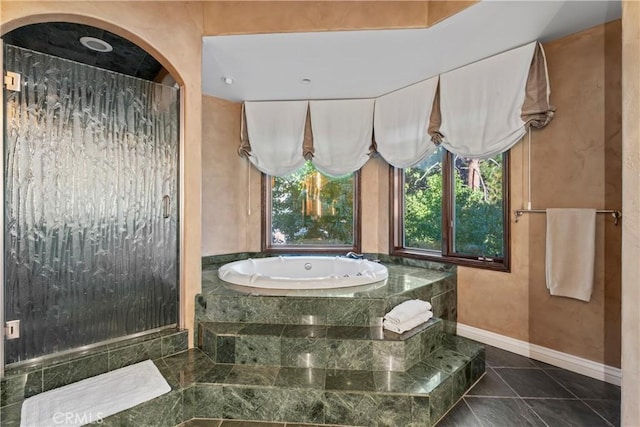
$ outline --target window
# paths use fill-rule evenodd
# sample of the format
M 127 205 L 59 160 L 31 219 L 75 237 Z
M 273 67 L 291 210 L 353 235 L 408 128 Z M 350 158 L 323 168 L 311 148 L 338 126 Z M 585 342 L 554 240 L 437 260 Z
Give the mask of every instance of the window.
M 337 178 L 329 177 L 316 170 L 311 161 L 307 163 L 295 172 L 283 177 L 275 177 L 263 175 L 263 250 L 273 252 L 328 252 L 343 253 L 350 250 L 359 251 L 359 225 L 358 205 L 359 193 L 358 188 L 359 172 Z
M 501 154 L 489 159 L 467 159 L 448 152 L 441 147 L 415 167 L 404 169 L 392 168 L 391 177 L 392 208 L 391 251 L 394 255 L 417 257 L 499 270 L 508 270 L 509 251 L 508 184 L 508 153 Z

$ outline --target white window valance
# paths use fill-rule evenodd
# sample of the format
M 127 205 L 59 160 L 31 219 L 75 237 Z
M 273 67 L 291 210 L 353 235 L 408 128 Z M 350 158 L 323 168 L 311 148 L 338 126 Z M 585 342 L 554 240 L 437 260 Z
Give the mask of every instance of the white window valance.
M 432 78 L 382 96 L 375 100 L 374 125 L 374 132 L 378 152 L 390 165 L 400 168 L 407 168 L 417 164 L 437 149 L 427 132 L 429 121 L 438 84 L 438 76 Z
M 261 172 L 276 176 L 289 174 L 303 165 L 306 159 L 311 160 L 318 169 L 327 175 L 342 176 L 360 169 L 376 150 L 391 165 L 401 168 L 414 166 L 434 151 L 439 144 L 451 152 L 467 158 L 489 158 L 506 151 L 518 142 L 530 127 L 544 127 L 553 117 L 554 108 L 549 103 L 550 92 L 546 61 L 541 44 L 535 42 L 460 68 L 374 99 L 305 101 L 245 102 L 242 118 L 243 128 L 240 150 Z M 372 141 L 375 127 L 376 143 Z
M 310 101 L 311 126 L 313 137 L 313 158 L 312 162 L 316 168 L 327 175 L 340 176 L 351 173 L 361 168 L 369 159 L 372 142 L 374 99 L 357 99 L 348 100 Z
M 274 176 L 281 176 L 286 175 L 300 168 L 305 162 L 303 151 L 303 144 L 308 105 L 308 101 L 276 101 L 272 102 L 244 102 L 244 112 L 246 116 L 246 124 L 243 128 L 243 135 L 240 149 L 261 172 Z
M 449 151 L 468 158 L 489 158 L 506 151 L 518 142 L 526 132 L 528 126 L 542 127 L 553 117 L 553 108 L 549 104 L 549 87 L 544 54 L 539 43 L 535 42 L 519 48 L 488 58 L 441 75 L 439 91 L 439 116 L 430 128 L 434 141 L 440 143 Z

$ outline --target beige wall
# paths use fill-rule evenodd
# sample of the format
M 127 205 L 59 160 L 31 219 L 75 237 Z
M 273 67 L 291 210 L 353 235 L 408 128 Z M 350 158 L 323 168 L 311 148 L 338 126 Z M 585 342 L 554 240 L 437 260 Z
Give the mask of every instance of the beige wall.
M 201 290 L 200 248 L 201 232 L 200 228 L 201 172 L 200 147 L 201 143 L 201 53 L 202 16 L 201 5 L 179 2 L 115 2 L 85 1 L 71 2 L 63 1 L 35 2 L 1 1 L 1 34 L 20 26 L 36 22 L 61 21 L 82 23 L 106 29 L 127 38 L 136 43 L 153 55 L 169 70 L 182 87 L 183 96 L 181 134 L 181 172 L 182 220 L 180 260 L 181 270 L 180 283 L 181 287 L 180 308 L 181 324 L 193 333 L 194 297 Z
M 640 236 L 640 3 L 626 0 L 623 4 L 623 49 L 622 85 L 623 89 L 623 213 L 622 227 L 623 231 L 622 252 L 622 328 L 624 335 L 622 346 L 622 409 L 621 418 L 623 426 L 636 426 L 640 424 L 640 309 Z
M 254 166 L 249 167 L 248 160 L 239 156 L 237 151 L 239 143 L 241 104 L 203 95 L 202 177 L 202 256 L 232 253 L 260 251 L 261 215 L 261 174 Z

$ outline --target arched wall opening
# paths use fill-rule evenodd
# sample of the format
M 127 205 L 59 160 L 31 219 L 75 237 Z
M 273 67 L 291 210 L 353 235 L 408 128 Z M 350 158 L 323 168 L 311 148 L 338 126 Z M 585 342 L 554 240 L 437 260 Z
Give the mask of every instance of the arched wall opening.
M 179 271 L 178 326 L 189 331 L 189 345 L 193 346 L 194 297 L 200 290 L 200 209 L 201 81 L 201 58 L 200 49 L 202 30 L 200 25 L 194 25 L 199 11 L 179 4 L 159 2 L 155 4 L 118 3 L 104 2 L 89 4 L 85 2 L 57 2 L 25 3 L 3 2 L 1 6 L 2 24 L 0 28 L 0 35 L 25 25 L 47 22 L 68 22 L 88 25 L 106 30 L 125 38 L 136 44 L 157 59 L 180 86 L 179 131 L 179 226 L 178 259 Z M 4 366 L 4 352 L 0 352 L 0 376 Z M 160 29 L 155 26 L 156 22 L 164 22 L 166 26 Z M 4 301 L 0 300 L 0 311 L 4 306 Z M 176 30 L 167 32 L 167 26 Z M 0 110 L 0 117 L 5 113 Z

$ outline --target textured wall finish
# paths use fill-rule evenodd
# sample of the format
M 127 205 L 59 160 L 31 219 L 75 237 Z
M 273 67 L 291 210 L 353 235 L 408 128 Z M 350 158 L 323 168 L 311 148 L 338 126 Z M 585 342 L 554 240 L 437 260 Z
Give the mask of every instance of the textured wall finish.
M 241 104 L 203 95 L 203 133 L 202 156 L 203 171 L 202 184 L 202 256 L 232 253 L 260 251 L 261 219 L 261 173 L 254 167 L 249 165 L 248 160 L 238 155 L 237 150 L 239 143 Z
M 427 27 L 429 2 L 423 1 L 289 1 L 226 1 L 224 2 L 206 2 L 204 8 L 204 35 L 298 32 L 336 30 L 349 30 L 405 28 Z
M 622 303 L 622 329 L 624 333 L 622 344 L 622 403 L 621 426 L 634 426 L 640 424 L 640 312 L 638 308 L 640 302 L 640 174 L 640 3 L 626 0 L 623 4 L 622 24 L 623 28 L 623 65 L 622 69 L 623 107 L 623 216 L 622 225 L 623 231 L 622 248 L 622 290 L 624 297 Z

